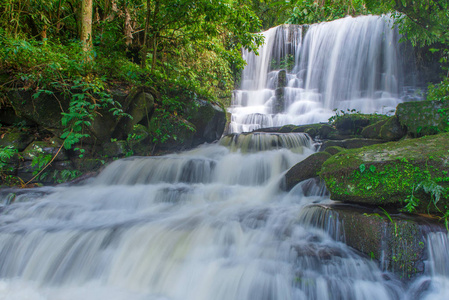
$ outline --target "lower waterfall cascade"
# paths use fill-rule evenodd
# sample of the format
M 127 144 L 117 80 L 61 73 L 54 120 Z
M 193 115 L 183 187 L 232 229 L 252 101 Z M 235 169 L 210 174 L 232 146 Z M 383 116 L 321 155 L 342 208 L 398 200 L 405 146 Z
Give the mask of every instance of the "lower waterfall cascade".
M 380 269 L 376 262 L 332 237 L 331 233 L 303 217 L 312 204 L 332 202 L 322 186 L 300 183 L 288 192 L 281 190 L 283 175 L 291 167 L 317 151 L 319 146 L 305 133 L 278 134 L 246 131 L 291 122 L 309 122 L 328 114 L 334 103 L 357 103 L 378 101 L 380 107 L 401 101 L 398 91 L 403 84 L 398 73 L 382 63 L 382 70 L 366 76 L 375 81 L 391 76 L 388 85 L 359 83 L 357 89 L 328 87 L 324 94 L 309 77 L 288 79 L 299 94 L 314 94 L 315 100 L 306 100 L 308 108 L 301 115 L 298 98 L 278 113 L 266 111 L 275 88 L 266 88 L 264 83 L 279 75 L 261 72 L 269 62 L 249 57 L 256 65 L 247 64 L 256 71 L 244 70 L 242 83 L 245 87 L 240 90 L 232 108 L 231 134 L 222 138 L 218 143 L 200 146 L 192 150 L 158 157 L 129 157 L 112 162 L 97 176 L 80 185 L 63 185 L 15 191 L 13 204 L 9 190 L 0 193 L 0 299 L 11 300 L 243 300 L 295 300 L 299 299 L 334 300 L 381 300 L 449 299 L 449 281 L 448 234 L 430 233 L 428 239 L 429 258 L 425 274 L 407 283 L 388 271 Z M 302 52 L 301 44 L 316 43 L 296 31 L 288 34 L 290 52 Z M 386 57 L 385 50 L 358 58 L 368 60 L 379 55 Z M 264 48 L 261 55 L 265 52 L 282 57 L 283 51 Z M 358 23 L 369 24 L 380 17 L 370 16 Z M 333 30 L 324 23 L 316 26 L 316 30 Z M 365 34 L 375 41 L 366 31 L 379 27 L 364 26 Z M 343 18 L 341 28 L 353 28 Z M 299 66 L 296 74 L 303 74 L 305 69 Z M 247 73 L 258 74 L 258 79 L 252 78 Z M 265 35 L 274 35 L 277 29 L 273 29 Z M 337 93 L 336 98 L 329 97 L 327 93 Z M 297 59 L 295 66 L 306 64 Z M 315 30 L 313 25 L 307 31 L 311 34 Z M 310 56 L 307 63 L 315 64 Z

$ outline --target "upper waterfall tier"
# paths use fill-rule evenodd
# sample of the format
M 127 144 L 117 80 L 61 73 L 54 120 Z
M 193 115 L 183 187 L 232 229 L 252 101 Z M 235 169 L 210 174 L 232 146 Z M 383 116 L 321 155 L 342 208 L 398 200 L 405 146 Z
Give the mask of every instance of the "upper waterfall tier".
M 414 85 L 410 79 L 405 80 L 404 71 L 405 67 L 402 52 L 407 45 L 399 43 L 401 37 L 390 18 L 383 16 L 363 16 L 355 18 L 349 17 L 330 22 L 311 25 L 306 27 L 298 25 L 282 25 L 264 32 L 265 44 L 258 49 L 258 56 L 251 52 L 243 51 L 243 57 L 248 63 L 242 73 L 241 89 L 234 91 L 231 109 L 232 117 L 229 132 L 245 132 L 265 127 L 279 126 L 287 124 L 303 124 L 326 121 L 333 115 L 333 109 L 353 109 L 365 113 L 389 113 L 406 97 L 406 87 Z

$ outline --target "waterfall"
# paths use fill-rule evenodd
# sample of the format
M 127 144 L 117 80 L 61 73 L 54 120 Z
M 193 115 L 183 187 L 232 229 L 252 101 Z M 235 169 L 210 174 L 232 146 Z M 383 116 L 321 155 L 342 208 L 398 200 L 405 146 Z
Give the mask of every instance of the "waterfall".
M 353 110 L 365 113 L 390 113 L 406 97 L 405 86 L 411 82 L 405 82 L 403 59 L 401 52 L 400 35 L 397 29 L 393 27 L 393 21 L 385 16 L 365 16 L 355 18 L 349 17 L 330 22 L 303 27 L 299 25 L 282 25 L 264 32 L 265 44 L 258 49 L 259 56 L 243 51 L 247 64 L 242 75 L 241 88 L 233 92 L 233 99 L 231 108 L 232 116 L 229 132 L 247 132 L 263 127 L 274 127 L 289 124 L 300 125 L 327 121 L 334 114 L 333 110 Z
M 329 201 L 322 189 L 299 185 L 289 193 L 281 192 L 279 187 L 284 172 L 316 150 L 309 136 L 302 133 L 290 134 L 283 137 L 271 134 L 256 133 L 232 136 L 218 144 L 202 146 L 191 151 L 159 157 L 134 157 L 118 160 L 110 164 L 92 182 L 79 186 L 60 186 L 17 191 L 14 202 L 4 206 L 0 215 L 0 299 L 43 299 L 47 300 L 66 299 L 111 299 L 115 300 L 140 299 L 170 300 L 289 299 L 401 299 L 402 287 L 391 283 L 372 261 L 359 255 L 344 244 L 334 240 L 325 231 L 301 225 L 300 216 L 304 207 L 313 202 Z M 12 197 L 4 194 L 1 203 Z
M 201 146 L 190 151 L 158 157 L 133 157 L 117 160 L 106 166 L 97 177 L 81 185 L 0 191 L 0 299 L 15 300 L 234 300 L 295 300 L 300 299 L 323 300 L 394 300 L 413 299 L 412 290 L 392 274 L 381 270 L 375 262 L 345 245 L 337 223 L 320 227 L 307 225 L 306 207 L 313 204 L 331 202 L 323 186 L 312 180 L 299 184 L 287 193 L 280 188 L 287 170 L 316 151 L 313 140 L 305 133 L 276 134 L 259 132 L 243 133 L 261 127 L 275 126 L 289 122 L 309 122 L 327 117 L 334 105 L 354 105 L 370 98 L 369 110 L 399 99 L 401 84 L 400 68 L 386 65 L 398 61 L 386 57 L 398 50 L 388 48 L 399 36 L 379 17 L 365 17 L 309 26 L 303 40 L 305 27 L 291 25 L 278 27 L 265 32 L 266 45 L 259 50 L 260 57 L 244 52 L 249 66 L 243 71 L 242 90 L 235 91 L 232 112 L 231 134 L 215 144 Z M 360 52 L 350 54 L 361 59 L 357 71 L 351 71 L 340 65 L 342 59 L 354 62 L 349 53 L 353 48 Z M 341 81 L 344 74 L 355 77 L 374 78 L 374 83 Z M 328 43 L 347 47 L 347 51 L 322 54 Z M 437 288 L 416 284 L 423 293 L 437 293 Z M 447 270 L 434 267 L 436 278 Z M 368 63 L 379 55 L 375 68 Z M 359 42 L 346 41 L 351 33 Z M 326 81 L 326 85 L 316 82 L 320 77 Z M 435 249 L 435 257 L 439 257 L 442 250 Z M 287 66 L 288 72 L 277 71 Z M 372 36 L 382 32 L 382 38 Z M 364 67 L 367 73 L 360 73 Z
M 447 232 L 432 232 L 427 236 L 428 252 L 429 259 L 428 264 L 429 274 L 428 274 L 417 279 L 411 287 L 409 293 L 412 299 L 438 300 L 449 299 L 449 238 Z

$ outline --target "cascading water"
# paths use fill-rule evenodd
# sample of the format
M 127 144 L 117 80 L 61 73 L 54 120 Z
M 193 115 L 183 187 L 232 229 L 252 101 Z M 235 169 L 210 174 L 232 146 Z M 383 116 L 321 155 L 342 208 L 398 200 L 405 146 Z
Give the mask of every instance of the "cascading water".
M 355 18 L 348 17 L 331 22 L 311 25 L 306 27 L 295 25 L 283 25 L 264 32 L 266 42 L 259 50 L 259 56 L 243 51 L 247 63 L 242 77 L 241 90 L 235 90 L 231 109 L 232 117 L 229 132 L 245 132 L 264 127 L 272 127 L 290 124 L 300 125 L 326 121 L 334 114 L 333 109 L 345 110 L 349 109 L 367 113 L 387 113 L 395 109 L 405 95 L 405 85 L 403 59 L 400 49 L 405 46 L 399 43 L 400 36 L 388 17 L 367 16 Z
M 223 138 L 219 144 L 201 146 L 191 151 L 159 157 L 135 157 L 114 161 L 90 182 L 79 186 L 61 186 L 17 191 L 15 196 L 0 191 L 0 244 L 0 299 L 15 300 L 96 300 L 100 299 L 117 300 L 238 300 L 354 299 L 415 299 L 395 276 L 379 269 L 375 263 L 336 240 L 324 230 L 305 223 L 301 215 L 307 204 L 330 201 L 321 187 L 309 188 L 314 182 L 300 183 L 289 194 L 279 189 L 284 171 L 316 151 L 313 141 L 305 134 L 240 133 L 243 129 L 257 126 L 250 123 L 234 127 L 235 134 Z M 259 70 L 259 79 L 244 78 L 244 83 L 254 88 L 254 95 L 261 95 L 259 81 L 269 80 L 276 81 L 274 74 L 262 74 Z M 289 32 L 283 39 L 298 41 L 289 46 L 288 53 L 294 53 L 301 42 L 300 31 Z M 436 269 L 434 277 L 425 277 L 432 282 L 448 274 Z M 292 85 L 311 84 L 289 76 Z M 247 101 L 265 107 L 264 102 L 248 96 Z M 281 57 L 286 53 L 276 50 L 273 55 Z M 417 283 L 417 291 L 426 284 Z M 432 287 L 433 294 L 438 294 L 437 287 Z M 275 119 L 264 115 L 270 123 Z M 236 109 L 235 121 L 241 111 Z M 274 34 L 276 28 L 265 35 Z M 434 250 L 436 257 L 441 250 Z

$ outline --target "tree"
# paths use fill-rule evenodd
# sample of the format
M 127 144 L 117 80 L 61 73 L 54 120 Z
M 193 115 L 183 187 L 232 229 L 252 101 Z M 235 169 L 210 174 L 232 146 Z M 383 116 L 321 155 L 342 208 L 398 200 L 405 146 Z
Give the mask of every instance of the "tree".
M 93 5 L 92 0 L 82 0 L 81 15 L 81 22 L 80 39 L 83 45 L 83 49 L 86 53 L 92 49 L 92 21 Z

